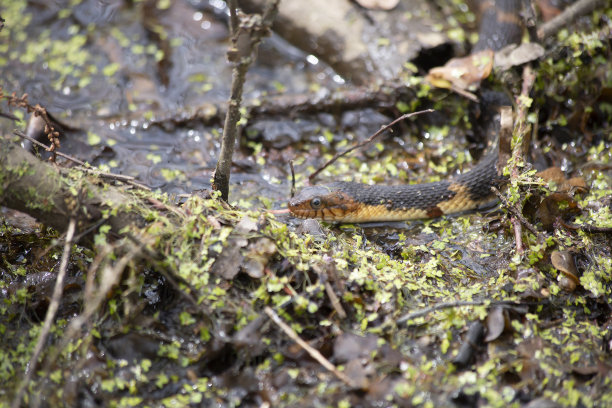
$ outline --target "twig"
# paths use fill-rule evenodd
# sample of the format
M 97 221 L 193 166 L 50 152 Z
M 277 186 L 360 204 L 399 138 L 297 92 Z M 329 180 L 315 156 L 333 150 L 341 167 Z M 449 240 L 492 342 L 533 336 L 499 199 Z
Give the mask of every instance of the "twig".
M 10 119 L 14 121 L 19 121 L 20 119 L 16 116 L 10 113 L 0 112 L 0 116 L 3 117 Z
M 590 13 L 598 6 L 603 5 L 604 1 L 602 0 L 580 0 L 569 6 L 561 13 L 549 21 L 543 24 L 537 31 L 538 38 L 542 40 L 557 33 L 560 29 L 569 24 L 581 16 Z
M 346 319 L 347 315 L 341 304 L 330 283 L 326 281 L 324 284 L 326 292 L 334 309 L 338 315 L 341 319 Z
M 230 1 L 230 22 L 232 26 L 236 25 L 237 30 L 232 33 L 232 46 L 228 52 L 228 59 L 233 63 L 231 92 L 224 124 L 221 149 L 216 167 L 214 172 L 212 185 L 213 189 L 221 192 L 221 198 L 228 203 L 229 195 L 229 184 L 232 160 L 238 128 L 238 123 L 241 117 L 240 109 L 242 101 L 243 88 L 247 71 L 254 60 L 257 48 L 263 37 L 268 34 L 271 24 L 277 13 L 279 0 L 273 0 L 266 7 L 262 17 L 252 15 L 245 18 L 237 25 L 238 16 L 231 16 L 236 13 L 236 1 Z
M 523 216 L 518 208 L 510 203 L 506 197 L 496 188 L 492 187 L 491 189 L 494 193 L 500 200 L 503 206 L 511 212 L 512 216 L 517 218 L 528 230 L 541 239 L 544 239 L 539 235 L 541 235 L 537 228 L 532 224 Z
M 51 372 L 52 363 L 58 358 L 61 351 L 66 349 L 70 341 L 76 337 L 83 326 L 90 327 L 93 325 L 92 317 L 106 299 L 110 290 L 118 283 L 127 264 L 135 258 L 145 246 L 151 244 L 143 239 L 135 245 L 122 257 L 111 266 L 105 265 L 101 266 L 117 248 L 126 248 L 127 242 L 121 242 L 115 245 L 103 247 L 98 254 L 88 269 L 84 294 L 82 298 L 87 299 L 84 305 L 84 309 L 79 315 L 72 319 L 65 331 L 65 333 L 59 346 L 54 348 L 52 353 L 47 360 L 44 371 L 47 375 Z M 33 408 L 39 408 L 41 396 L 37 396 L 37 398 L 29 405 Z M 98 287 L 94 287 L 94 281 L 97 274 L 99 280 Z M 86 338 L 91 336 L 83 336 Z
M 343 151 L 338 153 L 327 162 L 321 167 L 309 176 L 309 183 L 312 184 L 312 180 L 322 171 L 341 157 L 369 143 L 386 131 L 388 129 L 397 123 L 413 116 L 414 116 L 426 113 L 430 113 L 434 111 L 433 109 L 428 109 L 424 110 L 405 114 L 397 118 L 387 125 L 383 125 L 380 129 L 364 141 L 357 144 Z
M 25 93 L 19 98 L 14 91 L 9 95 L 4 94 L 2 87 L 0 85 L 0 99 L 6 99 L 9 107 L 13 106 L 24 109 L 29 113 L 31 113 L 36 117 L 41 117 L 45 124 L 44 131 L 52 145 L 46 149 L 53 155 L 49 159 L 50 161 L 55 162 L 57 156 L 56 151 L 60 146 L 59 138 L 60 134 L 56 129 L 45 108 L 40 105 L 41 104 L 31 105 L 28 101 L 29 94 Z
M 422 317 L 432 312 L 448 308 L 452 308 L 465 306 L 469 306 L 490 305 L 488 306 L 497 305 L 501 306 L 504 305 L 517 305 L 517 302 L 513 301 L 503 301 L 481 300 L 474 301 L 458 301 L 443 303 L 438 304 L 434 306 L 428 307 L 419 311 L 410 313 L 405 315 L 401 317 L 396 321 L 398 325 L 410 320 L 420 317 Z
M 53 152 L 58 156 L 62 157 L 79 165 L 81 170 L 103 178 L 120 181 L 145 190 L 150 191 L 149 187 L 135 181 L 135 177 L 123 175 L 105 172 L 95 169 L 87 167 L 87 163 L 67 154 L 57 151 Z M 50 151 L 48 146 L 32 138 L 19 130 L 14 130 L 13 133 L 18 136 L 29 141 L 46 150 Z
M 295 181 L 295 175 L 294 164 L 293 160 L 290 160 L 289 165 L 290 165 L 291 175 L 291 189 L 290 194 L 292 199 L 294 197 L 296 192 Z
M 26 389 L 30 381 L 38 363 L 39 358 L 51 328 L 54 319 L 59 306 L 60 299 L 62 295 L 66 272 L 76 225 L 76 220 L 71 218 L 68 225 L 63 252 L 60 264 L 60 267 L 52 296 L 51 301 L 47 310 L 44 323 L 33 352 L 25 372 L 25 376 L 21 383 L 14 399 L 10 408 L 19 408 Z
M 520 221 L 516 215 L 512 215 L 510 219 L 511 225 L 512 223 L 514 233 L 516 249 L 516 253 L 521 256 L 523 255 L 524 251 L 522 240 L 522 230 Z M 516 214 L 514 211 L 513 214 Z
M 277 325 L 293 340 L 301 347 L 314 359 L 322 365 L 326 369 L 334 374 L 339 379 L 350 387 L 354 387 L 353 381 L 345 374 L 339 370 L 317 350 L 312 347 L 305 341 L 298 336 L 296 332 L 281 319 L 270 307 L 265 306 L 264 311 L 271 319 Z
M 512 141 L 512 158 L 510 162 L 510 181 L 518 179 L 519 174 L 518 163 L 523 163 L 524 150 L 528 145 L 529 124 L 527 118 L 531 101 L 529 95 L 535 80 L 535 76 L 529 63 L 523 68 L 523 80 L 521 93 L 517 99 L 517 112 L 516 125 L 514 129 Z M 522 241 L 522 231 L 521 224 L 528 225 L 527 221 L 522 215 L 519 210 L 510 205 L 507 200 L 502 199 L 508 208 L 514 209 L 510 220 L 513 226 L 517 254 L 522 255 L 524 251 Z M 535 233 L 539 238 L 539 233 Z
M 227 3 L 229 9 L 230 15 L 230 22 L 229 26 L 230 30 L 230 34 L 233 38 L 234 37 L 238 31 L 239 27 L 239 20 L 237 14 L 237 4 L 236 0 L 228 0 Z
M 568 229 L 575 230 L 579 230 L 588 232 L 593 233 L 604 233 L 608 234 L 612 233 L 612 227 L 600 227 L 595 225 L 585 224 L 577 224 L 565 222 L 564 220 L 559 217 L 557 220 L 560 225 Z

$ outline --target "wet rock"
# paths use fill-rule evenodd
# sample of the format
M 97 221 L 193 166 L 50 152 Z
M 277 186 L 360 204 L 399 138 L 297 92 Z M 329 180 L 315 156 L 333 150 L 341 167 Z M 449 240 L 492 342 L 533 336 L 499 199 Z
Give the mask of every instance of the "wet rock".
M 249 136 L 252 132 L 260 138 L 265 145 L 270 146 L 277 149 L 281 149 L 299 141 L 301 137 L 300 133 L 292 123 L 284 120 L 262 120 L 257 122 L 248 128 Z

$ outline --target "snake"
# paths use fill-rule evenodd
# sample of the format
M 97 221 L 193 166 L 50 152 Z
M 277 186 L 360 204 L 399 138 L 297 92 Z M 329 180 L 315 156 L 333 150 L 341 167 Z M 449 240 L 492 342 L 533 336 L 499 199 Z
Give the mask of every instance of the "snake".
M 289 212 L 294 216 L 300 218 L 313 218 L 329 222 L 344 223 L 357 223 L 397 221 L 432 218 L 479 209 L 489 205 L 496 199 L 492 191 L 492 187 L 499 187 L 504 181 L 504 177 L 500 176 L 498 170 L 498 149 L 493 148 L 471 170 L 449 179 L 431 183 L 394 185 L 365 184 L 352 182 L 334 182 L 322 185 L 306 186 L 289 200 L 288 206 Z M 473 49 L 473 53 L 484 49 L 499 50 L 506 45 L 519 42 L 522 31 L 519 18 L 520 0 L 484 0 L 480 6 L 482 19 L 479 31 L 479 40 Z

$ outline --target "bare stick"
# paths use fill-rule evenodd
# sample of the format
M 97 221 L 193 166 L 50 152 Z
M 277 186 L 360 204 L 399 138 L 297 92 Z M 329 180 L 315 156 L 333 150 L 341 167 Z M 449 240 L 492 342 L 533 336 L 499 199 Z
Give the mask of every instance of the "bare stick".
M 281 319 L 271 308 L 266 306 L 264 311 L 271 319 L 277 325 L 293 340 L 301 347 L 314 359 L 322 365 L 326 369 L 334 374 L 339 379 L 350 387 L 354 387 L 353 381 L 345 374 L 341 372 L 317 350 L 312 347 L 305 341 L 298 336 L 296 332 Z
M 522 241 L 522 230 L 520 222 L 517 218 L 517 217 L 513 215 L 510 220 L 513 227 L 516 246 L 516 252 L 517 254 L 522 256 L 524 252 Z
M 152 190 L 147 186 L 136 182 L 134 177 L 130 176 L 104 172 L 88 167 L 88 164 L 74 157 L 58 151 L 53 152 L 58 156 L 62 157 L 79 165 L 83 171 L 94 174 L 102 178 L 111 179 L 123 182 L 148 191 Z M 46 151 L 50 151 L 50 147 L 32 138 L 19 130 L 15 130 L 12 132 L 16 135 L 33 143 L 40 147 L 44 148 Z
M 331 285 L 327 280 L 324 284 L 325 290 L 329 298 L 334 309 L 338 315 L 341 319 L 346 319 L 347 315 L 340 302 Z
M 239 27 L 239 20 L 237 14 L 237 4 L 236 0 L 227 0 L 227 4 L 229 9 L 230 15 L 230 25 L 229 23 L 230 30 L 230 34 L 232 37 L 235 36 L 238 31 Z
M 543 241 L 543 238 L 540 233 L 535 226 L 528 221 L 521 213 L 519 209 L 512 205 L 504 195 L 496 188 L 492 187 L 491 189 L 494 193 L 501 201 L 503 206 L 511 213 L 513 217 L 517 218 L 527 229 Z
M 583 224 L 579 225 L 580 224 L 566 223 L 563 219 L 559 218 L 557 220 L 559 224 L 568 229 L 575 230 L 580 230 L 592 233 L 605 233 L 609 234 L 612 233 L 612 227 L 601 227 L 594 225 L 587 224 Z
M 557 33 L 560 29 L 569 24 L 581 16 L 590 13 L 597 7 L 603 5 L 604 1 L 602 0 L 580 0 L 575 3 L 567 7 L 563 12 L 541 26 L 537 31 L 538 38 L 542 40 Z
M 513 134 L 513 142 L 516 142 L 512 147 L 512 157 L 510 171 L 510 180 L 516 180 L 519 175 L 518 162 L 523 163 L 524 151 L 528 145 L 528 139 L 530 126 L 527 120 L 527 116 L 531 105 L 531 101 L 529 96 L 535 80 L 535 75 L 530 65 L 528 63 L 523 70 L 523 82 L 520 96 L 517 99 L 517 114 L 516 125 Z M 512 211 L 511 222 L 513 226 L 517 254 L 522 255 L 524 251 L 522 241 L 522 233 L 521 220 L 526 221 L 518 209 Z
M 295 195 L 296 190 L 295 183 L 295 172 L 294 167 L 293 160 L 290 160 L 289 164 L 290 164 L 291 175 L 291 179 L 292 183 L 291 186 L 291 190 L 290 194 L 292 199 Z
M 227 202 L 229 197 L 229 184 L 232 160 L 238 128 L 238 123 L 241 117 L 240 108 L 242 101 L 242 93 L 247 71 L 254 60 L 256 51 L 263 37 L 268 33 L 270 25 L 277 13 L 279 0 L 274 0 L 267 5 L 260 20 L 258 16 L 252 15 L 244 18 L 244 21 L 237 24 L 236 6 L 235 1 L 231 1 L 227 4 L 235 10 L 230 10 L 230 22 L 232 26 L 236 25 L 237 30 L 232 29 L 232 46 L 228 52 L 228 58 L 233 64 L 231 92 L 224 124 L 221 149 L 213 177 L 212 188 L 221 192 L 221 198 Z
M 85 292 L 82 298 L 87 299 L 84 306 L 84 310 L 72 320 L 64 332 L 61 343 L 56 347 L 48 357 L 43 371 L 48 376 L 51 371 L 51 367 L 58 357 L 61 351 L 67 347 L 70 341 L 77 337 L 82 327 L 85 326 L 88 331 L 93 324 L 93 316 L 107 298 L 109 292 L 119 281 L 125 268 L 129 262 L 140 256 L 141 250 L 152 243 L 144 240 L 132 246 L 128 243 L 124 241 L 116 245 L 109 245 L 102 248 L 88 269 L 86 281 Z M 102 264 L 116 248 L 130 246 L 130 250 L 122 257 L 111 266 Z M 40 406 L 40 396 L 29 404 L 34 408 Z M 96 275 L 99 277 L 99 283 L 97 287 L 93 286 Z
M 57 278 L 51 300 L 45 318 L 44 324 L 25 372 L 25 376 L 20 385 L 17 393 L 11 405 L 11 408 L 19 408 L 22 398 L 35 370 L 41 353 L 51 328 L 54 319 L 59 306 L 60 299 L 62 295 L 66 272 L 76 225 L 76 218 L 71 218 L 67 229 L 64 247 Z
M 423 309 L 416 312 L 410 313 L 403 316 L 396 320 L 398 325 L 410 320 L 420 317 L 426 316 L 428 314 L 435 311 L 444 309 L 449 308 L 453 308 L 465 306 L 493 305 L 517 305 L 517 302 L 513 301 L 503 301 L 481 300 L 477 300 L 475 301 L 458 301 L 442 303 L 429 307 Z
M 5 117 L 14 121 L 19 121 L 20 119 L 14 115 L 10 113 L 0 112 L 0 116 L 3 117 Z
M 357 144 L 349 148 L 342 152 L 338 153 L 327 162 L 321 167 L 309 176 L 309 181 L 312 185 L 312 180 L 322 171 L 327 167 L 332 164 L 338 159 L 343 156 L 369 143 L 386 131 L 388 129 L 397 123 L 410 117 L 426 113 L 430 113 L 434 111 L 433 109 L 427 109 L 420 111 L 414 112 L 402 115 L 390 123 L 382 126 L 379 130 L 364 141 Z

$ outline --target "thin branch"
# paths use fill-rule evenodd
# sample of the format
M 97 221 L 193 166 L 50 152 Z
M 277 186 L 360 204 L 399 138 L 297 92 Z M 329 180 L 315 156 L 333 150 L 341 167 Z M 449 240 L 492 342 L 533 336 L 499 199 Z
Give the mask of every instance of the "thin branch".
M 529 96 L 535 80 L 535 75 L 530 65 L 528 63 L 523 70 L 523 82 L 520 96 L 517 99 L 517 113 L 516 124 L 513 135 L 512 157 L 510 171 L 510 180 L 516 180 L 519 175 L 518 163 L 524 163 L 524 151 L 527 147 L 530 127 L 527 118 L 531 104 L 531 100 Z M 510 205 L 506 199 L 501 199 L 512 212 L 510 220 L 513 226 L 517 254 L 522 255 L 524 251 L 522 241 L 522 224 L 527 225 L 529 224 L 518 209 Z M 541 236 L 537 232 L 536 236 Z
M 559 224 L 568 229 L 575 230 L 580 230 L 592 233 L 604 233 L 608 234 L 612 233 L 612 227 L 600 227 L 595 225 L 585 224 L 579 224 L 569 223 L 558 217 Z
M 470 306 L 491 305 L 489 306 L 497 305 L 501 306 L 506 305 L 515 306 L 519 304 L 514 301 L 503 301 L 481 300 L 477 300 L 475 301 L 457 301 L 442 303 L 429 307 L 423 309 L 416 312 L 413 312 L 405 315 L 396 320 L 398 325 L 410 320 L 420 317 L 426 316 L 426 315 L 435 311 L 449 308 L 453 308 L 465 306 Z
M 326 281 L 324 284 L 325 290 L 335 311 L 341 319 L 346 319 L 347 315 L 332 287 L 330 283 Z
M 424 110 L 405 114 L 397 118 L 387 125 L 383 125 L 380 129 L 364 141 L 357 144 L 343 151 L 338 153 L 327 162 L 321 167 L 309 176 L 309 183 L 312 184 L 312 180 L 322 171 L 341 157 L 371 142 L 391 127 L 397 123 L 404 120 L 417 115 L 434 112 L 434 109 L 428 109 Z
M 350 387 L 355 387 L 355 385 L 351 379 L 347 375 L 340 371 L 317 350 L 310 346 L 307 342 L 300 338 L 296 332 L 289 326 L 269 307 L 265 307 L 264 311 L 271 319 L 277 325 L 293 340 L 301 347 L 314 359 L 322 365 L 326 369 L 334 374 L 339 379 Z
M 604 3 L 604 0 L 580 0 L 569 6 L 561 13 L 549 21 L 543 24 L 537 31 L 538 38 L 542 40 L 557 33 L 561 29 L 577 19 L 581 16 L 591 12 Z
M 14 121 L 20 121 L 21 119 L 14 115 L 10 113 L 0 112 L 0 116 L 3 117 L 10 119 Z
M 236 0 L 227 0 L 227 4 L 229 9 L 230 15 L 230 35 L 235 38 L 237 31 L 238 33 L 239 25 L 239 20 L 237 14 L 237 4 Z
M 238 123 L 241 117 L 240 109 L 242 101 L 243 88 L 247 71 L 254 60 L 257 48 L 263 37 L 268 34 L 270 25 L 277 13 L 279 0 L 274 0 L 267 5 L 262 17 L 253 15 L 245 17 L 243 21 L 237 24 L 238 30 L 232 33 L 232 46 L 228 52 L 228 58 L 234 65 L 232 72 L 232 80 L 230 98 L 224 124 L 221 147 L 217 164 L 213 176 L 212 188 L 221 192 L 221 198 L 227 202 L 229 197 L 229 185 L 232 161 L 238 128 Z M 235 0 L 228 3 L 231 9 L 229 14 L 236 13 Z M 230 24 L 236 23 L 232 19 Z
M 528 221 L 521 213 L 519 209 L 512 205 L 504 195 L 496 188 L 492 187 L 491 189 L 495 195 L 499 198 L 502 203 L 503 207 L 507 209 L 511 213 L 512 217 L 516 217 L 527 229 L 535 235 L 539 237 L 540 233 L 535 226 Z
M 144 185 L 135 181 L 135 177 L 123 175 L 113 173 L 103 172 L 99 170 L 88 167 L 87 163 L 67 154 L 57 151 L 53 152 L 58 156 L 62 157 L 79 165 L 81 170 L 103 178 L 120 181 L 145 190 L 150 191 L 150 187 Z M 50 147 L 32 138 L 19 130 L 15 130 L 12 132 L 16 135 L 33 143 L 40 147 L 44 148 L 46 151 L 50 151 Z
M 31 380 L 32 376 L 35 371 L 41 352 L 46 341 L 59 306 L 60 299 L 62 295 L 66 272 L 76 225 L 76 218 L 71 218 L 68 225 L 63 252 L 60 264 L 60 267 L 52 296 L 51 301 L 47 310 L 44 323 L 33 352 L 29 362 L 27 366 L 25 376 L 20 385 L 17 393 L 11 405 L 11 408 L 19 408 L 26 389 Z
M 295 181 L 295 175 L 294 164 L 293 160 L 290 160 L 289 165 L 290 165 L 291 175 L 291 190 L 290 194 L 292 199 L 294 197 L 296 192 Z
M 79 315 L 72 319 L 70 323 L 64 332 L 61 343 L 53 349 L 52 353 L 47 360 L 43 372 L 48 376 L 54 363 L 63 349 L 64 351 L 72 339 L 77 337 L 83 326 L 89 331 L 93 325 L 93 316 L 107 298 L 109 292 L 119 281 L 128 263 L 139 257 L 142 249 L 151 243 L 143 240 L 135 245 L 131 245 L 124 241 L 117 245 L 107 246 L 102 248 L 88 269 L 86 281 L 85 292 L 83 298 L 87 300 L 84 305 L 84 309 Z M 130 250 L 122 257 L 115 262 L 112 266 L 106 265 L 102 265 L 117 248 L 124 248 L 130 245 Z M 36 395 L 30 406 L 37 408 L 41 405 L 41 395 Z M 99 281 L 98 287 L 94 287 L 94 281 L 97 274 Z M 90 335 L 83 338 L 90 338 Z

